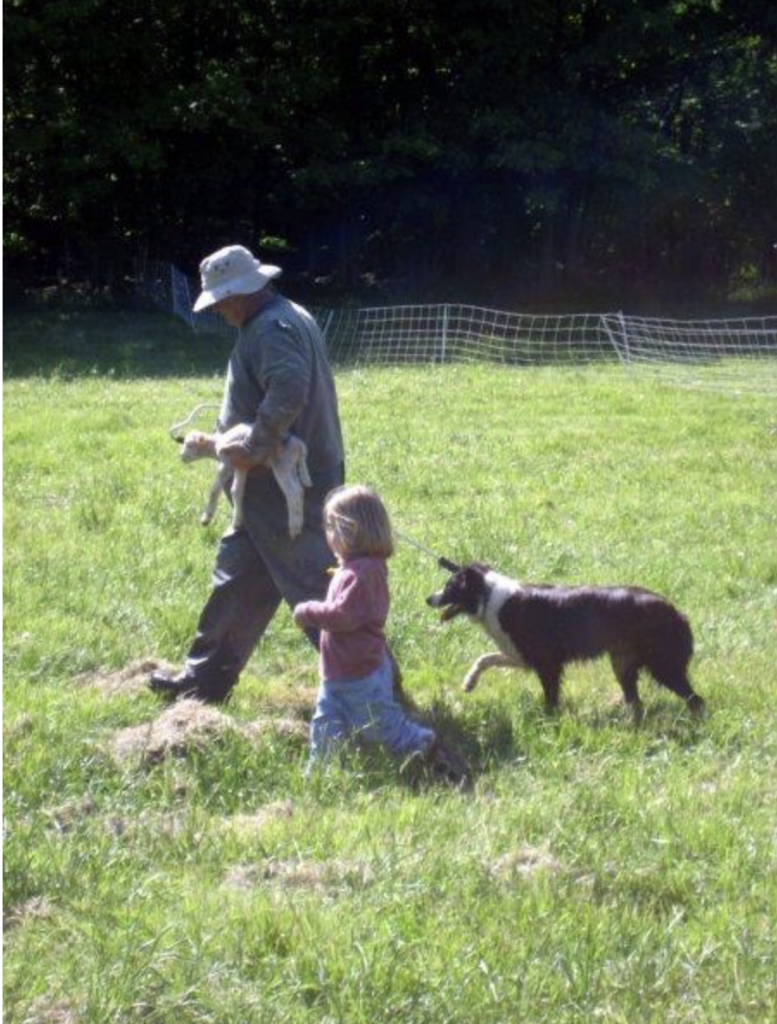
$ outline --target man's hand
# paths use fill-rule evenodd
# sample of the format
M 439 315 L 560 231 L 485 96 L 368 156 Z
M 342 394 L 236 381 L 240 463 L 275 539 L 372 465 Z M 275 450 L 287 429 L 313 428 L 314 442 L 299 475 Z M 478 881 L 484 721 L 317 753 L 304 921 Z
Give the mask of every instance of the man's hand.
M 239 471 L 248 472 L 260 463 L 256 460 L 253 460 L 238 450 L 230 451 L 225 457 L 234 470 Z
M 252 444 L 251 427 L 245 424 L 238 424 L 222 434 L 217 436 L 216 443 L 216 454 L 218 458 L 229 463 L 233 468 L 247 472 L 256 466 L 266 464 L 270 452 Z

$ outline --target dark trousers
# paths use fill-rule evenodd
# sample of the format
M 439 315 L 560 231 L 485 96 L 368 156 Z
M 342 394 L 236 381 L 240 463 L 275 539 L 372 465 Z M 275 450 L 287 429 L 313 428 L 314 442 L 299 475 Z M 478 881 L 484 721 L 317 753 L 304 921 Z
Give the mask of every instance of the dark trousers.
M 283 600 L 291 607 L 305 600 L 322 600 L 326 595 L 330 580 L 328 569 L 336 563 L 326 543 L 323 527 L 323 506 L 327 493 L 343 481 L 342 466 L 314 477 L 314 486 L 305 493 L 305 521 L 302 534 L 294 541 L 289 540 L 286 502 L 270 473 L 249 477 L 245 498 L 246 528 L 237 532 L 230 531 L 221 539 L 213 576 L 211 593 L 200 616 L 196 635 L 185 662 L 185 676 L 194 681 L 199 695 L 210 700 L 223 700 L 237 682 L 240 674 Z M 312 644 L 318 648 L 318 632 L 306 632 Z

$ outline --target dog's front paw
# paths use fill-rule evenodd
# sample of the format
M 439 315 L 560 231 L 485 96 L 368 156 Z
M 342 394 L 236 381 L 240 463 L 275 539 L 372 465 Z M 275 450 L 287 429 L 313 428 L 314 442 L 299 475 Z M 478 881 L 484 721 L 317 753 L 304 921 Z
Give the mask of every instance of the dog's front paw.
M 213 516 L 205 511 L 200 518 L 200 522 L 202 526 L 207 526 L 211 523 Z

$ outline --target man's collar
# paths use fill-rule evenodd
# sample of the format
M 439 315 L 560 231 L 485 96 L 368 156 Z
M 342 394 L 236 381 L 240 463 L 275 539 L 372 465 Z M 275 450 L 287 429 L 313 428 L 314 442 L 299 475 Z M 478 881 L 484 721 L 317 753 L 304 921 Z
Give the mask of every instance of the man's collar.
M 242 326 L 244 326 L 267 306 L 278 298 L 278 294 L 270 285 L 263 289 L 249 296 L 249 300 L 246 306 L 246 314 L 244 318 Z

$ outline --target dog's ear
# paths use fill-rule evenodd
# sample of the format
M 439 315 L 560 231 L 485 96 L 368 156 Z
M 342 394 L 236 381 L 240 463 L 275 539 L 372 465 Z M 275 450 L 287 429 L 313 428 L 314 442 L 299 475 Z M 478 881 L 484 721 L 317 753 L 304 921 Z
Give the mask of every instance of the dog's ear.
M 472 564 L 465 567 L 461 572 L 457 578 L 464 591 L 473 594 L 480 594 L 484 588 L 485 584 L 485 568 L 478 564 Z
M 452 574 L 457 574 L 462 567 L 443 556 L 438 558 L 438 565 L 445 570 Z
M 472 563 L 464 569 L 465 578 L 468 583 L 473 582 L 475 583 L 482 582 L 488 570 L 488 567 L 479 563 Z

